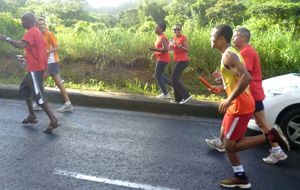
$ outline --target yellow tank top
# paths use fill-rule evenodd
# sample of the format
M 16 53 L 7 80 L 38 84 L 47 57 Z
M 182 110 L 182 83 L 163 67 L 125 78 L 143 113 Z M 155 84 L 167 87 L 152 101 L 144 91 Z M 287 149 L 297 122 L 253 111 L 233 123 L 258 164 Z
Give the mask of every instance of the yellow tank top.
M 233 100 L 227 111 L 227 114 L 234 115 L 240 115 L 252 113 L 254 112 L 255 105 L 254 100 L 251 94 L 249 87 L 248 87 L 234 100 Z M 224 88 L 226 92 L 227 96 L 229 96 L 236 87 L 239 79 L 232 70 L 225 67 L 223 61 L 223 57 L 222 57 L 220 69 L 222 75 Z M 244 61 L 242 57 L 238 51 L 232 47 L 230 47 L 223 53 L 228 52 L 230 52 L 236 54 L 239 59 L 241 64 L 244 64 Z

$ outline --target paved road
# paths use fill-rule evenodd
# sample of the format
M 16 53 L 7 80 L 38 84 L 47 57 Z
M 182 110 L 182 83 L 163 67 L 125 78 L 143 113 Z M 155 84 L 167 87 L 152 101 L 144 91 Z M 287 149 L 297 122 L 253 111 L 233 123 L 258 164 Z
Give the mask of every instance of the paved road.
M 205 137 L 210 137 L 212 133 L 217 134 L 220 120 L 162 115 L 83 107 L 76 107 L 76 111 L 71 114 L 56 113 L 63 125 L 51 135 L 45 134 L 41 131 L 46 127 L 48 121 L 43 112 L 36 113 L 40 122 L 34 126 L 21 126 L 20 121 L 27 116 L 24 101 L 0 99 L 0 167 L 0 189 L 15 190 L 50 190 L 54 189 L 71 190 L 131 190 L 135 189 L 150 190 L 210 190 L 223 189 L 217 185 L 218 180 L 232 175 L 232 170 L 226 160 L 225 155 L 208 148 L 204 142 Z M 255 190 L 264 190 L 268 189 L 277 190 L 287 189 L 292 190 L 298 190 L 300 186 L 300 151 L 290 152 L 288 160 L 275 166 L 266 165 L 260 159 L 267 154 L 267 144 L 262 146 L 241 153 L 242 160 Z M 58 104 L 50 104 L 52 109 L 58 108 Z

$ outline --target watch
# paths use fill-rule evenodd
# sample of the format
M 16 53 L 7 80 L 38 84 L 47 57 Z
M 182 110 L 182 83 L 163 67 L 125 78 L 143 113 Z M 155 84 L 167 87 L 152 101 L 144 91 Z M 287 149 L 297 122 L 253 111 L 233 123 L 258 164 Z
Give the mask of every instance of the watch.
M 12 39 L 10 37 L 6 37 L 5 41 L 9 43 L 10 43 Z

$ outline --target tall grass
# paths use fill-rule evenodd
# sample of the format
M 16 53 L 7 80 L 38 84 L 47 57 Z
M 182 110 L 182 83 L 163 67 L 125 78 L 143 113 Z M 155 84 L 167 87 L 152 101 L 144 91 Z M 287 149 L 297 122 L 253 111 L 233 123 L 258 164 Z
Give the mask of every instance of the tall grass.
M 101 69 L 111 64 L 120 65 L 131 63 L 136 59 L 141 58 L 147 64 L 151 65 L 147 68 L 152 70 L 154 66 L 149 59 L 151 53 L 148 48 L 153 46 L 156 36 L 154 31 L 147 31 L 122 28 L 118 27 L 114 28 L 106 28 L 102 25 L 97 25 L 85 22 L 79 22 L 72 27 L 58 26 L 53 27 L 55 33 L 61 47 L 60 54 L 61 58 L 66 64 L 74 62 L 95 65 L 95 69 Z M 253 24 L 248 26 L 252 33 L 251 43 L 257 50 L 261 59 L 262 69 L 264 78 L 291 72 L 299 72 L 300 64 L 300 41 L 292 38 L 291 32 L 274 25 L 263 31 L 256 29 Z M 187 35 L 190 47 L 189 58 L 190 56 L 190 63 L 184 74 L 184 82 L 193 93 L 203 93 L 207 92 L 203 86 L 199 85 L 198 76 L 203 75 L 211 81 L 210 74 L 220 65 L 220 53 L 210 47 L 210 32 L 212 27 L 201 28 L 192 22 L 187 22 L 183 28 L 183 34 Z M 113 85 L 107 81 L 103 82 L 96 78 L 92 80 L 85 78 L 81 84 L 77 82 L 78 86 L 82 85 L 88 88 L 95 86 L 98 90 L 110 88 L 116 89 L 120 89 L 124 88 L 139 93 L 143 92 L 148 93 L 157 93 L 156 83 L 152 83 L 148 81 L 137 78 L 130 79 L 123 76 L 121 72 L 119 78 L 124 82 Z M 19 20 L 13 18 L 10 13 L 0 13 L 0 33 L 8 34 L 15 39 L 20 39 L 24 33 Z M 3 56 L 13 57 L 16 53 L 22 53 L 22 51 L 16 49 L 5 43 L 0 43 L 0 62 L 4 60 Z M 169 38 L 174 35 L 170 26 L 166 32 Z M 70 83 L 70 86 L 77 86 L 71 81 L 65 81 Z M 171 64 L 167 71 L 170 75 Z M 74 67 L 71 63 L 69 66 Z

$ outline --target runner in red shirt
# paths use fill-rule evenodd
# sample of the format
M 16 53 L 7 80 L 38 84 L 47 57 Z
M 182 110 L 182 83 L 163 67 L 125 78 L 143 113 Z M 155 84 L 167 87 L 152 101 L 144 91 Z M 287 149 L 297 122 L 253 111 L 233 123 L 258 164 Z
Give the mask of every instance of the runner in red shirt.
M 23 27 L 28 30 L 20 41 L 13 40 L 10 38 L 0 33 L 0 40 L 6 41 L 15 47 L 25 49 L 26 67 L 27 74 L 21 83 L 19 93 L 24 96 L 29 110 L 29 116 L 21 123 L 37 123 L 37 119 L 33 110 L 32 101 L 31 97 L 34 96 L 36 103 L 40 105 L 50 119 L 50 123 L 48 127 L 44 132 L 50 133 L 54 129 L 58 127 L 58 120 L 49 108 L 45 98 L 44 92 L 43 77 L 44 72 L 47 68 L 47 57 L 46 50 L 45 41 L 42 34 L 39 29 L 35 27 L 35 16 L 31 13 L 24 13 L 21 18 Z
M 155 47 L 153 47 L 149 48 L 150 51 L 154 51 L 153 57 L 154 55 L 156 59 L 155 76 L 161 89 L 162 93 L 163 94 L 158 95 L 157 98 L 170 98 L 170 94 L 169 94 L 167 89 L 166 84 L 172 86 L 172 82 L 165 76 L 163 74 L 167 65 L 170 63 L 170 55 L 168 51 L 169 49 L 169 43 L 168 39 L 164 33 L 163 33 L 166 29 L 166 25 L 164 22 L 160 22 L 156 25 L 155 32 L 157 36 L 155 43 Z
M 171 76 L 174 89 L 175 102 L 181 104 L 188 102 L 191 98 L 190 94 L 184 86 L 181 80 L 181 75 L 184 70 L 188 66 L 189 60 L 188 54 L 189 48 L 186 36 L 181 33 L 182 27 L 180 24 L 176 24 L 173 29 L 175 34 L 175 35 L 172 39 L 172 44 L 170 45 L 170 49 L 174 51 L 174 61 L 175 63 L 172 70 L 172 76 Z

